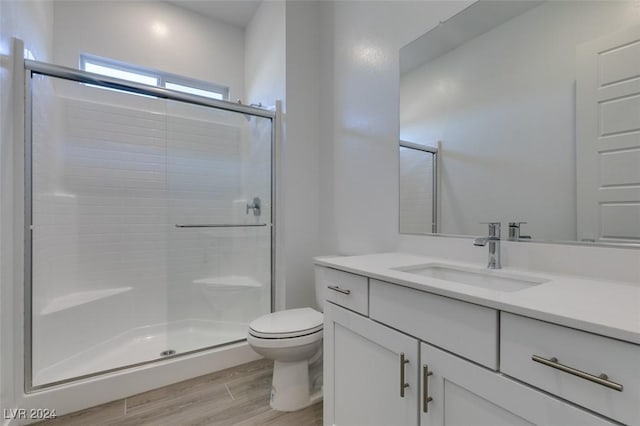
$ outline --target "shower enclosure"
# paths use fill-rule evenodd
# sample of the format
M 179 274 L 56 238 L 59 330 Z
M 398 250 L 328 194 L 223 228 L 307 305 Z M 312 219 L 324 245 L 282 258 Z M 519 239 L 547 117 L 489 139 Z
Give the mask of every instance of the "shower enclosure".
M 25 373 L 28 390 L 32 390 L 244 340 L 248 322 L 273 309 L 273 188 L 274 112 L 133 83 L 27 60 L 27 97 L 25 175 L 25 327 Z

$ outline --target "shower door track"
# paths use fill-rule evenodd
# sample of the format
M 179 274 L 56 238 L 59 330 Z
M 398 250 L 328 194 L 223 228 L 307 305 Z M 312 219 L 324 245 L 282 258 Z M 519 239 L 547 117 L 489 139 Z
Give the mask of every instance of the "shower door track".
M 33 60 L 24 59 L 24 66 L 21 71 L 24 75 L 24 153 L 24 302 L 24 386 L 25 394 L 72 382 L 179 357 L 235 344 L 247 340 L 243 339 L 221 344 L 209 346 L 178 354 L 97 372 L 41 385 L 33 386 L 32 367 L 32 205 L 32 111 L 31 99 L 32 95 L 31 78 L 36 74 L 143 95 L 182 102 L 190 104 L 266 118 L 271 120 L 271 175 L 271 223 L 267 224 L 243 225 L 241 226 L 270 226 L 271 251 L 270 256 L 271 277 L 270 284 L 271 289 L 270 312 L 275 310 L 276 239 L 275 235 L 276 211 L 275 205 L 276 195 L 276 141 L 278 118 L 281 111 L 281 102 L 277 100 L 275 110 L 269 110 L 251 106 L 193 95 L 159 87 L 141 84 L 66 67 Z M 219 227 L 210 225 L 185 225 L 177 224 L 176 227 Z M 21 40 L 17 40 L 18 49 L 14 49 L 22 54 L 23 44 Z
M 264 109 L 227 101 L 218 100 L 180 92 L 169 89 L 137 83 L 101 75 L 67 67 L 31 60 L 25 60 L 25 68 L 33 73 L 89 84 L 155 97 L 184 102 L 192 104 L 268 118 L 274 119 L 277 112 Z

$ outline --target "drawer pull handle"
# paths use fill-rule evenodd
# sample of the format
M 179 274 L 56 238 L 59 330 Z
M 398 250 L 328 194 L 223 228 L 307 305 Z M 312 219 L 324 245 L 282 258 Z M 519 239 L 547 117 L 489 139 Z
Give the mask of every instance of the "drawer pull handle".
M 428 403 L 432 401 L 432 397 L 429 396 L 429 392 L 428 377 L 434 373 L 431 371 L 429 371 L 427 364 L 423 364 L 423 412 L 428 414 Z
M 352 292 L 351 291 L 347 289 L 343 289 L 338 286 L 328 286 L 327 288 L 334 291 L 347 295 L 348 295 Z
M 409 383 L 405 383 L 405 364 L 409 363 L 409 362 L 408 358 L 407 360 L 404 353 L 400 353 L 400 397 L 404 398 L 405 396 L 405 389 L 409 387 Z
M 532 355 L 532 360 L 555 369 L 565 372 L 601 385 L 620 392 L 623 392 L 623 385 L 608 380 L 608 376 L 604 373 L 597 376 L 579 370 L 559 363 L 558 359 L 554 357 L 549 359 L 536 355 Z

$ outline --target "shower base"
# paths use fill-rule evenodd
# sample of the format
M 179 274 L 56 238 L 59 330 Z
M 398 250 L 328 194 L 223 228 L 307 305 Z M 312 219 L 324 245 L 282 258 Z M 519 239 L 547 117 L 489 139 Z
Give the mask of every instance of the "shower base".
M 33 386 L 39 386 L 81 377 L 176 355 L 200 349 L 245 340 L 248 324 L 242 323 L 192 319 L 178 321 L 136 328 L 128 331 L 57 363 L 38 370 L 34 367 L 33 378 Z

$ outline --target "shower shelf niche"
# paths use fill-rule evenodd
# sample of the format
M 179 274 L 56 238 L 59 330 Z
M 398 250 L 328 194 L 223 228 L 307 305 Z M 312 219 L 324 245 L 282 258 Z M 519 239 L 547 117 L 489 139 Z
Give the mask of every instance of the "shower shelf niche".
M 230 275 L 228 276 L 214 277 L 198 279 L 193 281 L 194 284 L 197 284 L 209 290 L 230 290 L 253 289 L 262 287 L 264 285 L 251 276 L 234 275 Z
M 41 310 L 40 315 L 44 316 L 53 314 L 70 309 L 75 307 L 118 295 L 119 294 L 131 291 L 133 287 L 118 287 L 120 288 L 86 291 L 81 291 L 68 294 L 64 296 L 54 298 Z
M 246 275 L 229 275 L 225 276 L 212 277 L 197 279 L 192 282 L 203 297 L 212 313 L 222 320 L 242 322 L 248 323 L 246 320 L 247 316 L 246 309 L 251 306 L 250 310 L 255 311 L 259 302 L 261 293 L 265 286 L 253 277 Z

